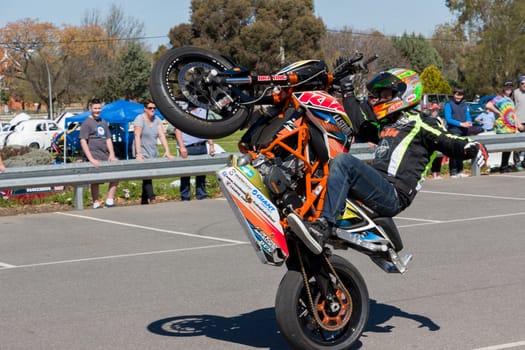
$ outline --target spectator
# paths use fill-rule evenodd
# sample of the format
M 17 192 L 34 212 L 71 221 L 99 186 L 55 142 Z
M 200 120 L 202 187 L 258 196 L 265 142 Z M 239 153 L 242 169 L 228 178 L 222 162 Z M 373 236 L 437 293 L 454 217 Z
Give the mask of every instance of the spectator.
M 472 121 L 468 107 L 464 99 L 464 89 L 458 85 L 454 90 L 453 99 L 446 102 L 444 112 L 446 122 L 450 133 L 459 136 L 467 136 L 469 128 L 472 126 Z M 450 176 L 453 178 L 469 176 L 463 173 L 463 159 L 450 158 L 449 162 L 450 172 Z
M 483 134 L 494 134 L 494 130 L 495 114 L 485 106 L 485 108 L 483 112 L 478 115 L 475 119 L 475 121 L 481 125 L 483 129 Z
M 169 150 L 169 148 L 162 124 L 161 119 L 155 115 L 155 104 L 151 99 L 147 99 L 144 103 L 144 113 L 137 116 L 133 123 L 134 127 L 134 141 L 136 153 L 136 159 L 141 160 L 149 158 L 154 158 L 158 157 L 158 153 L 157 140 L 159 140 L 164 148 L 164 157 L 170 159 L 174 159 Z M 142 182 L 142 187 L 141 204 L 156 204 L 156 197 L 153 188 L 152 179 L 144 179 Z
M 100 118 L 102 107 L 100 100 L 94 99 L 89 102 L 89 108 L 91 112 L 90 116 L 82 123 L 79 137 L 81 146 L 85 159 L 92 163 L 95 168 L 100 167 L 100 161 L 117 161 L 114 151 L 111 135 L 109 129 L 108 124 Z M 118 182 L 110 182 L 106 200 L 105 207 L 113 207 L 115 204 L 114 200 L 117 188 Z M 91 184 L 91 192 L 93 203 L 93 208 L 96 209 L 101 207 L 99 200 L 99 183 L 95 184 Z
M 437 155 L 432 162 L 431 169 L 433 179 L 442 179 L 441 172 L 441 165 L 443 161 L 443 156 L 439 156 Z M 431 117 L 437 119 L 439 124 L 444 128 L 444 124 L 443 119 L 439 116 L 440 108 L 439 104 L 435 103 L 434 103 L 430 105 Z
M 516 133 L 524 129 L 523 125 L 519 123 L 515 112 L 515 106 L 512 99 L 513 87 L 512 81 L 506 81 L 503 85 L 501 92 L 487 103 L 486 108 L 487 108 L 495 113 L 496 117 L 494 125 L 496 134 Z M 518 168 L 509 166 L 509 160 L 511 152 L 502 152 L 500 171 L 502 173 L 517 171 Z
M 178 129 L 176 129 L 175 134 L 180 153 L 182 158 L 186 158 L 190 155 L 197 155 L 210 154 L 212 157 L 215 153 L 213 141 L 195 137 L 191 135 L 184 133 Z M 206 175 L 196 176 L 196 199 L 201 200 L 207 198 L 206 183 Z M 181 177 L 180 184 L 180 193 L 182 201 L 189 201 L 191 198 L 191 190 L 190 177 Z M 204 118 L 205 109 L 195 108 L 191 113 L 197 116 Z M 208 150 L 207 143 L 209 147 Z
M 4 173 L 6 170 L 6 169 L 3 163 L 2 158 L 0 155 L 0 172 Z
M 525 75 L 523 75 L 518 78 L 518 88 L 515 89 L 513 93 L 513 98 L 516 108 L 516 112 L 519 122 L 523 125 L 525 125 Z M 515 164 L 521 164 L 522 168 L 525 168 L 525 156 L 520 163 L 520 153 L 524 153 L 522 151 L 514 155 Z

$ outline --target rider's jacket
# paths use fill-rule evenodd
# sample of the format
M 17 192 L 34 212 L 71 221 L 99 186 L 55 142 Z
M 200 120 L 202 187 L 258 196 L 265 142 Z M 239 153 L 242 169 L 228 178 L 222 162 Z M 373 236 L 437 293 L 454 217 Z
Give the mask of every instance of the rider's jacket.
M 390 182 L 396 187 L 400 202 L 401 210 L 407 207 L 412 201 L 420 187 L 429 168 L 438 151 L 451 158 L 466 159 L 464 148 L 469 140 L 448 133 L 435 118 L 431 118 L 416 110 L 400 112 L 394 119 L 387 119 L 374 123 L 364 123 L 358 134 L 359 138 L 376 144 L 372 166 L 377 170 Z

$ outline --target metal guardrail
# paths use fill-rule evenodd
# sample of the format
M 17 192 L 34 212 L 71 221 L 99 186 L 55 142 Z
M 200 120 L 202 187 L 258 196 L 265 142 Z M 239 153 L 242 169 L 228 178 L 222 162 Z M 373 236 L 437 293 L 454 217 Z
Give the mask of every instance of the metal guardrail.
M 122 181 L 134 179 L 148 179 L 172 177 L 204 175 L 213 173 L 226 165 L 230 153 L 219 153 L 213 157 L 206 155 L 189 156 L 185 159 L 180 158 L 169 160 L 164 158 L 148 159 L 142 161 L 132 160 L 122 160 L 115 162 L 101 162 L 100 168 L 94 168 L 90 162 L 13 168 L 8 168 L 6 173 L 0 174 L 0 189 L 9 189 L 43 187 L 58 185 L 69 185 L 74 187 L 74 207 L 82 210 L 83 188 L 92 183 L 103 183 L 113 181 Z
M 89 163 L 71 163 L 67 164 L 12 168 L 8 168 L 7 172 L 0 175 L 0 189 L 9 189 L 43 187 L 58 185 L 68 185 L 74 187 L 74 207 L 82 210 L 83 188 L 92 183 L 103 183 L 111 181 L 118 181 L 148 179 L 212 174 L 226 165 L 228 157 L 233 153 L 220 153 L 212 157 L 208 155 L 190 156 L 186 159 L 169 160 L 164 158 L 148 159 L 143 161 L 131 160 L 123 160 L 116 162 L 102 162 L 100 168 L 95 168 Z M 517 134 L 482 135 L 473 136 L 472 139 L 477 140 L 485 144 L 489 153 L 519 150 L 525 150 L 525 133 Z M 352 145 L 350 153 L 364 161 L 371 161 L 373 157 L 373 150 L 365 143 Z M 476 176 L 480 174 L 480 170 L 473 161 L 471 168 L 472 175 Z

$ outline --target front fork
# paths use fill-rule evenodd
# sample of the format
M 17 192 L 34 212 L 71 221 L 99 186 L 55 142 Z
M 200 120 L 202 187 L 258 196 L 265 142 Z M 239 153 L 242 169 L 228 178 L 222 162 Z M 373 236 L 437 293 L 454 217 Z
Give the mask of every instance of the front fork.
M 295 270 L 301 272 L 305 281 L 305 288 L 308 288 L 308 279 L 314 278 L 324 300 L 331 303 L 335 300 L 335 290 L 330 275 L 331 269 L 326 255 L 330 253 L 326 249 L 322 254 L 316 255 L 311 252 L 308 248 L 298 242 L 295 242 L 290 245 L 295 247 L 296 254 L 290 255 L 286 262 L 287 268 L 290 270 Z M 331 306 L 332 309 L 337 306 Z

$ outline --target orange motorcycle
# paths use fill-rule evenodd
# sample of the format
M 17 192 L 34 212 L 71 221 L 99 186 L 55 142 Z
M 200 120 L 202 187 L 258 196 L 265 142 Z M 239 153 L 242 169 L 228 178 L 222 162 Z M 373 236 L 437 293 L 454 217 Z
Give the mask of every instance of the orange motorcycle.
M 348 198 L 345 211 L 339 218 L 336 232 L 321 255 L 314 255 L 294 233 L 292 218 L 314 222 L 319 216 L 324 202 L 330 160 L 341 152 L 349 152 L 352 140 L 352 124 L 341 103 L 332 93 L 344 82 L 349 84 L 360 74 L 367 71 L 367 65 L 373 58 L 366 60 L 359 54 L 343 60 L 331 73 L 322 60 L 307 60 L 294 63 L 274 74 L 256 75 L 223 56 L 200 48 L 183 47 L 170 50 L 159 59 L 152 72 L 151 93 L 159 109 L 170 123 L 185 132 L 203 138 L 221 138 L 242 129 L 247 129 L 239 142 L 240 155 L 231 156 L 227 165 L 216 173 L 223 195 L 227 198 L 243 229 L 263 263 L 279 266 L 285 263 L 287 270 L 278 288 L 275 305 L 276 318 L 282 335 L 296 349 L 348 349 L 359 339 L 366 325 L 369 314 L 369 298 L 366 284 L 358 269 L 343 257 L 333 254 L 334 250 L 352 248 L 367 255 L 386 272 L 404 273 L 407 259 L 397 255 L 403 246 L 395 224 L 391 217 L 381 217 L 352 198 Z

